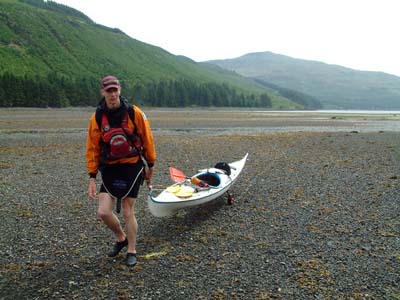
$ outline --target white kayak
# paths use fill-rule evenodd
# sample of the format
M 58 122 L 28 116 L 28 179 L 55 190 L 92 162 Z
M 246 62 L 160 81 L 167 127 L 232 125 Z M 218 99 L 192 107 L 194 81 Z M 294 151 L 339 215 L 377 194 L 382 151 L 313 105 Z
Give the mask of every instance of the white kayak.
M 174 184 L 165 189 L 156 197 L 153 196 L 153 190 L 148 193 L 148 205 L 151 213 L 157 217 L 163 217 L 168 216 L 176 212 L 177 210 L 203 204 L 221 196 L 231 188 L 238 178 L 245 165 L 248 156 L 248 152 L 242 159 L 228 164 L 222 163 L 217 164 L 213 167 L 201 170 L 192 177 L 184 179 L 180 182 Z M 229 194 L 228 203 L 233 203 L 233 197 Z

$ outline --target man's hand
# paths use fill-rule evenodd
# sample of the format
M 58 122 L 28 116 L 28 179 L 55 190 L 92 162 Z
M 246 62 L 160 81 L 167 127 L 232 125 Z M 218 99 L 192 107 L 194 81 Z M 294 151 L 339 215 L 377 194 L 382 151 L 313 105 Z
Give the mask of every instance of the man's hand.
M 147 185 L 147 186 L 151 186 L 151 182 L 153 173 L 153 168 L 147 168 L 147 170 L 145 172 L 145 178 Z
M 97 188 L 96 186 L 96 182 L 95 178 L 90 178 L 89 180 L 88 195 L 90 199 L 95 200 L 96 198 L 96 192 Z

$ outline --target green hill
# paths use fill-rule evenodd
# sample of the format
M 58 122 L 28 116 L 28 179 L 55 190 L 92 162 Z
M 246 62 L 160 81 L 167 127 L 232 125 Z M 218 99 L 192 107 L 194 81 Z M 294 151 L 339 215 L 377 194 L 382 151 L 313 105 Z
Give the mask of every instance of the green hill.
M 109 28 L 95 23 L 82 13 L 70 7 L 49 1 L 35 0 L 0 0 L 0 106 L 96 105 L 99 94 L 99 81 L 104 75 L 112 74 L 121 78 L 124 94 L 144 104 L 166 106 L 205 105 L 228 106 L 255 106 L 297 108 L 303 108 L 305 105 L 293 102 L 273 89 L 267 89 L 262 84 L 215 66 L 197 63 L 186 57 L 173 55 L 162 49 L 131 38 L 118 29 Z
M 259 53 L 252 53 L 233 59 L 209 61 L 211 63 L 236 72 L 244 76 L 281 87 L 295 90 L 312 96 L 321 101 L 325 108 L 366 109 L 400 109 L 400 77 L 379 72 L 358 71 L 340 66 L 326 64 L 321 62 L 296 59 L 287 56 L 275 54 L 270 52 L 263 52 Z

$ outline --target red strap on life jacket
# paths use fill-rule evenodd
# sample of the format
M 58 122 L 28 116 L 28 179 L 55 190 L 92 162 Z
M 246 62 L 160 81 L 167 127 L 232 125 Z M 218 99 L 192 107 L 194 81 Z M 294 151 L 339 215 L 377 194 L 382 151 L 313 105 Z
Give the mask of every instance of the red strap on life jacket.
M 110 129 L 110 127 L 108 119 L 105 113 L 103 113 L 102 116 L 102 123 L 101 121 L 102 129 L 105 133 L 106 132 Z

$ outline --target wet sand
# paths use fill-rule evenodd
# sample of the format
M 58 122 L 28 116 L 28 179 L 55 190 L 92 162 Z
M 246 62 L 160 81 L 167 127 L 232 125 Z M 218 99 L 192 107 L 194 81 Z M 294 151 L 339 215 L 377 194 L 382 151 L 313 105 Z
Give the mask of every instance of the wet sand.
M 168 166 L 173 165 L 188 174 L 221 161 L 234 161 L 249 151 L 249 161 L 232 191 L 236 199 L 234 206 L 227 205 L 225 196 L 203 206 L 181 211 L 172 217 L 155 219 L 147 209 L 146 188 L 142 189 L 136 208 L 139 225 L 138 247 L 139 263 L 133 270 L 123 264 L 124 254 L 110 260 L 106 255 L 113 242 L 113 236 L 96 217 L 96 203 L 87 199 L 87 177 L 84 160 L 86 129 L 91 110 L 86 108 L 65 110 L 0 109 L 0 197 L 3 204 L 0 208 L 0 266 L 0 299 L 308 299 L 400 299 L 400 210 L 399 206 L 400 170 L 400 148 L 399 117 L 394 115 L 340 115 L 230 111 L 184 110 L 145 110 L 151 121 L 157 146 L 158 157 L 153 184 L 160 189 L 170 184 Z
M 349 113 L 308 111 L 304 112 L 298 111 L 294 112 L 242 110 L 236 109 L 166 109 L 144 108 L 154 130 L 167 130 L 185 132 L 211 130 L 219 129 L 226 133 L 278 132 L 298 131 L 315 132 L 350 131 L 354 130 L 364 132 L 391 131 L 400 131 L 400 114 L 396 113 L 383 114 Z M 93 110 L 92 108 L 48 109 L 4 109 L 0 110 L 0 132 L 17 131 L 54 130 L 62 130 L 69 131 L 86 130 L 88 121 Z

